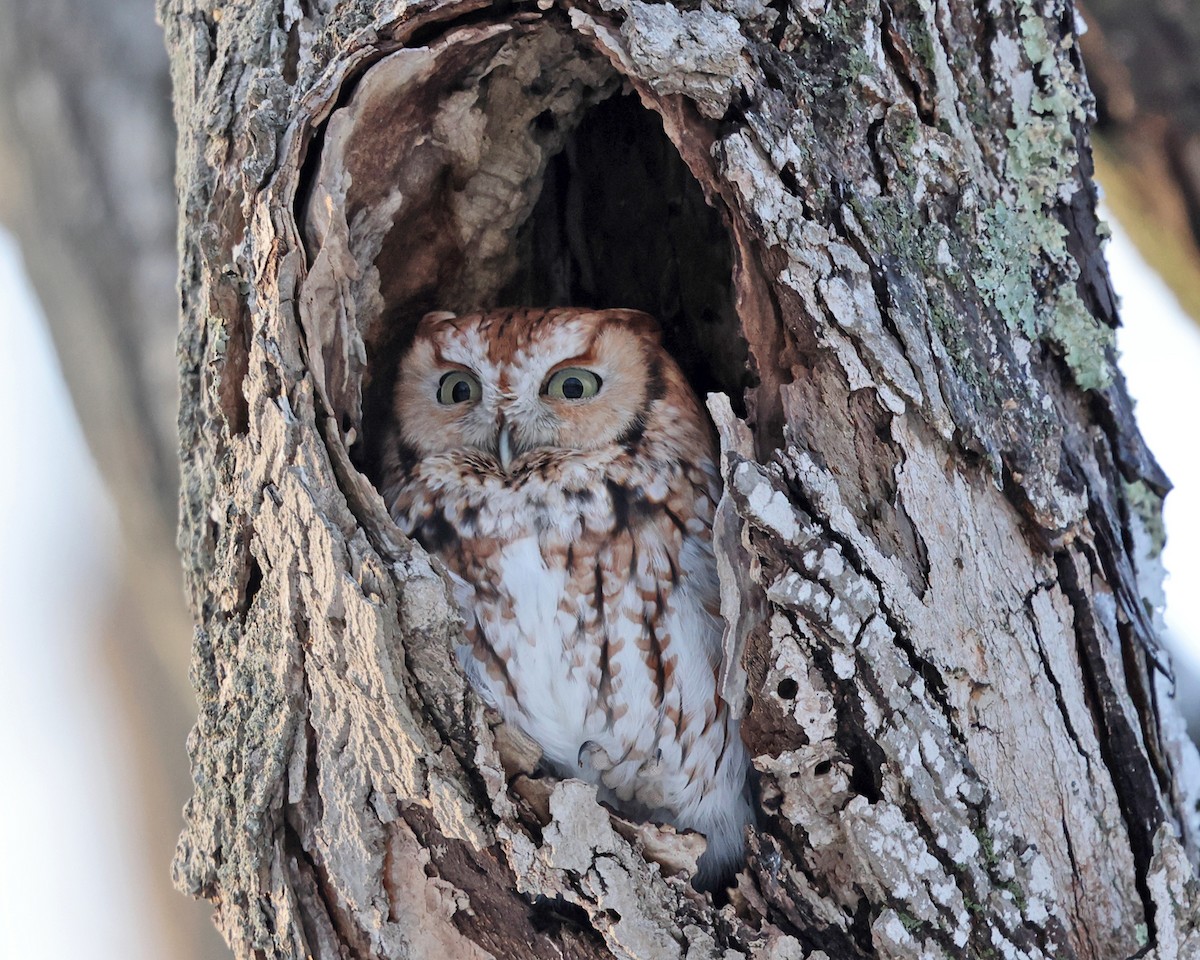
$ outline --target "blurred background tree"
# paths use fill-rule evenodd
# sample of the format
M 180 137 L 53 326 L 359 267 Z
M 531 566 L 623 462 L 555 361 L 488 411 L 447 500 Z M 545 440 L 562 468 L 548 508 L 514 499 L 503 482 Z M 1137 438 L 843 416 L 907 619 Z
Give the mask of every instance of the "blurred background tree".
M 196 711 L 187 673 L 192 629 L 183 598 L 175 540 L 177 510 L 176 215 L 172 178 L 174 143 L 166 53 L 150 0 L 0 0 L 0 221 L 17 235 L 92 452 L 115 503 L 123 545 L 116 593 L 100 637 L 109 674 L 96 680 L 116 688 L 134 746 L 153 902 L 144 906 L 162 914 L 172 957 L 181 959 L 228 956 L 207 918 L 208 908 L 176 894 L 168 881 L 168 868 L 190 787 L 184 743 Z M 1200 9 L 1190 0 L 1090 0 L 1081 10 L 1090 28 L 1082 43 L 1098 104 L 1099 124 L 1094 136 L 1100 176 L 1114 212 L 1193 316 L 1200 316 Z M 1195 735 L 1200 697 L 1183 697 Z
M 178 509 L 176 328 L 178 312 L 173 165 L 175 141 L 163 35 L 149 0 L 0 0 L 0 213 L 0 221 L 19 238 L 26 267 L 44 309 L 60 362 L 89 445 L 116 507 L 122 544 L 114 595 L 97 637 L 109 672 L 94 681 L 114 687 L 130 737 L 137 776 L 129 795 L 139 798 L 146 869 L 154 899 L 144 909 L 161 914 L 170 957 L 185 960 L 229 956 L 208 918 L 209 908 L 179 895 L 170 884 L 169 867 L 190 785 L 184 742 L 195 717 L 195 701 L 188 678 L 192 625 L 184 600 L 175 536 Z
M 1076 4 L 1089 28 L 1081 40 L 1091 86 L 1096 96 L 1098 120 L 1092 136 L 1097 158 L 1097 178 L 1104 184 L 1108 203 L 1149 264 L 1163 277 L 1192 318 L 1200 318 L 1200 155 L 1200 6 L 1192 0 L 1090 0 Z

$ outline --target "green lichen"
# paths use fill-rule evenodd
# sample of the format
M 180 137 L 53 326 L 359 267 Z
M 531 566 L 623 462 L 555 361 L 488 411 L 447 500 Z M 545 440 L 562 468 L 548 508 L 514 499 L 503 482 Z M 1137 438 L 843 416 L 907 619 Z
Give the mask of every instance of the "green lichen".
M 1019 883 L 1014 879 L 1002 880 L 998 874 L 999 869 L 1002 864 L 1002 857 L 998 854 L 993 837 L 985 827 L 980 826 L 973 831 L 980 847 L 980 853 L 989 873 L 995 881 L 998 889 L 1008 892 L 1018 910 L 1024 915 L 1027 904 L 1027 895 Z M 964 895 L 964 905 L 968 911 L 973 913 L 982 912 L 985 907 Z
M 977 297 L 970 274 L 959 269 L 959 262 L 966 263 L 969 255 L 959 240 L 960 235 L 970 236 L 970 225 L 956 231 L 937 221 L 924 222 L 914 216 L 904 200 L 916 188 L 915 164 L 901 165 L 900 158 L 910 156 L 921 133 L 917 122 L 889 123 L 886 135 L 897 161 L 896 179 L 901 188 L 898 196 L 883 195 L 871 198 L 851 197 L 848 201 L 860 223 L 870 224 L 876 238 L 885 238 L 889 249 L 899 261 L 910 265 L 910 275 L 925 278 L 925 298 L 914 297 L 908 309 L 928 309 L 928 319 L 952 361 L 957 372 L 980 399 L 981 408 L 997 409 L 1009 395 L 1005 384 L 992 375 L 974 351 L 976 341 L 957 303 L 968 303 Z M 998 259 L 990 287 L 999 288 L 1012 277 L 1011 262 Z M 938 248 L 944 242 L 952 252 L 948 262 L 939 259 Z
M 1021 22 L 1022 45 L 1032 64 L 1038 66 L 1053 58 L 1054 48 L 1045 29 L 1045 24 L 1032 3 L 1023 3 L 1020 10 Z
M 1021 214 L 1002 201 L 998 201 L 982 213 L 981 222 L 983 269 L 976 274 L 975 283 L 1010 329 L 1019 330 L 1031 339 L 1038 336 L 1037 295 L 1031 271 L 1012 267 L 1028 259 L 1027 224 Z
M 1013 193 L 1010 202 L 998 202 L 983 212 L 980 225 L 989 242 L 983 253 L 983 269 L 978 281 L 1010 328 L 1057 346 L 1081 389 L 1100 389 L 1112 381 L 1113 331 L 1090 314 L 1076 292 L 1078 266 L 1067 247 L 1067 232 L 1052 212 L 1079 187 L 1076 178 L 1078 155 L 1075 127 L 1086 119 L 1080 82 L 1069 59 L 1069 39 L 1058 45 L 1049 37 L 1043 17 L 1031 3 L 1020 5 L 1021 43 L 1039 82 L 1026 103 L 1017 98 L 1013 105 L 1014 126 L 1007 133 L 1008 147 L 1005 172 Z
M 865 31 L 867 19 L 878 17 L 878 8 L 871 5 L 860 7 L 847 4 L 831 4 L 819 23 L 819 33 L 825 42 L 833 46 L 833 56 L 829 62 L 834 65 L 839 90 L 856 84 L 862 76 L 872 76 L 878 69 L 866 52 L 861 41 Z
M 913 31 L 910 41 L 911 49 L 920 62 L 931 75 L 936 75 L 938 67 L 938 60 L 936 56 L 933 37 L 927 24 L 923 22 Z
M 1138 481 L 1123 484 L 1125 496 L 1130 508 L 1143 524 L 1151 542 L 1152 550 L 1149 559 L 1157 557 L 1165 546 L 1166 534 L 1162 511 L 1163 499 L 1143 481 Z
M 1112 382 L 1112 370 L 1109 358 L 1115 348 L 1114 332 L 1095 318 L 1086 307 L 1072 286 L 1064 286 L 1060 291 L 1054 323 L 1048 334 L 1064 351 L 1066 362 L 1072 371 L 1077 384 L 1083 389 L 1091 390 L 1101 389 Z
M 995 866 L 999 863 L 999 859 L 996 853 L 993 839 L 985 827 L 980 826 L 973 832 L 980 845 L 980 849 L 984 857 L 984 861 L 990 868 Z
M 211 352 L 213 360 L 221 360 L 225 356 L 229 339 L 229 334 L 226 326 L 222 318 L 210 313 L 207 318 L 207 327 L 211 341 Z
M 850 4 L 830 4 L 818 22 L 819 33 L 827 39 L 844 42 L 849 38 L 861 36 L 861 31 L 867 16 L 875 16 L 878 12 L 878 7 L 872 4 L 871 9 L 858 8 Z
M 839 78 L 845 83 L 852 83 L 864 76 L 872 76 L 876 71 L 875 64 L 865 51 L 856 46 L 849 49 L 845 61 L 838 71 Z
M 911 196 L 917 187 L 916 164 L 915 160 L 922 131 L 915 112 L 906 112 L 899 110 L 890 110 L 885 121 L 886 136 L 895 164 L 895 176 L 903 194 Z M 912 217 L 906 219 L 911 223 Z M 920 239 L 919 235 L 914 239 Z
M 1014 904 L 1021 913 L 1025 914 L 1027 903 L 1027 898 L 1021 886 L 1014 880 L 1010 880 L 998 883 L 999 889 L 1006 891 L 1012 896 Z
M 917 931 L 922 925 L 921 921 L 910 914 L 902 911 L 898 911 L 897 916 L 905 930 L 911 934 Z

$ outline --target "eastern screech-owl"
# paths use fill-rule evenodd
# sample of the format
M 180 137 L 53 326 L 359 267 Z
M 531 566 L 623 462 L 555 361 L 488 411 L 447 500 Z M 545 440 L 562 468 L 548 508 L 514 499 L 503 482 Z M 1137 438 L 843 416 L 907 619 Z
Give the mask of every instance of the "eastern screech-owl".
M 711 528 L 720 486 L 711 427 L 676 363 L 661 345 L 657 322 L 639 311 L 563 308 L 495 311 L 459 317 L 445 312 L 425 315 L 400 365 L 394 403 L 396 430 L 386 454 L 383 494 L 398 524 L 445 564 L 455 578 L 469 643 L 459 651 L 466 672 L 486 701 L 538 743 L 553 772 L 597 783 L 602 798 L 624 813 L 699 831 L 709 839 L 698 880 L 706 886 L 728 875 L 744 855 L 743 827 L 753 819 L 746 784 L 748 758 L 737 725 L 717 691 L 722 629 Z

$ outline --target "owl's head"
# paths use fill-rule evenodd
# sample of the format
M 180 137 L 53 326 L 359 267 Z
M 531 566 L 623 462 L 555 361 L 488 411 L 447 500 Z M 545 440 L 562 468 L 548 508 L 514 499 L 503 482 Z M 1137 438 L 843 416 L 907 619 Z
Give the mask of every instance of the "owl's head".
M 427 313 L 418 326 L 413 343 L 400 362 L 394 408 L 402 442 L 419 458 L 460 450 L 489 452 L 506 474 L 523 455 L 532 450 L 591 451 L 626 442 L 646 429 L 649 410 L 667 395 L 683 393 L 677 415 L 693 420 L 695 404 L 677 366 L 661 346 L 658 324 L 650 316 L 636 311 L 559 308 L 504 310 L 460 316 L 445 312 Z

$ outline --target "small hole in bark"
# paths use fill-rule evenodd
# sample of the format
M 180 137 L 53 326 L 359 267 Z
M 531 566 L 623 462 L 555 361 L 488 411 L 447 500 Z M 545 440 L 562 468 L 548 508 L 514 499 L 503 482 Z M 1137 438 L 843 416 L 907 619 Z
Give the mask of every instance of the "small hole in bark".
M 244 622 L 247 615 L 253 604 L 255 598 L 261 587 L 263 579 L 262 569 L 256 558 L 251 556 L 248 562 L 245 585 L 240 603 L 238 608 L 240 619 Z
M 816 764 L 813 769 L 814 774 L 818 776 L 822 776 L 829 773 L 832 768 L 832 762 L 828 760 L 823 760 Z
M 769 39 L 774 46 L 780 47 L 784 39 L 791 14 L 791 4 L 783 0 L 772 0 L 768 3 L 768 7 L 776 12 L 777 17 L 770 30 Z
M 782 699 L 791 700 L 797 696 L 798 692 L 798 684 L 793 678 L 785 678 L 779 684 L 777 688 L 777 693 Z
M 805 192 L 800 183 L 793 166 L 789 163 L 784 165 L 779 172 L 780 179 L 783 184 L 790 194 L 803 200 Z
M 781 79 L 776 69 L 771 64 L 770 66 L 764 65 L 763 76 L 769 88 L 776 91 L 783 91 L 784 87 Z
M 215 375 L 215 387 L 221 409 L 231 435 L 243 435 L 248 431 L 249 405 L 244 389 L 244 381 L 247 374 L 250 348 L 250 321 L 245 299 L 237 280 L 230 272 L 222 272 L 217 276 L 213 292 L 214 306 L 225 322 L 223 347 L 210 371 L 209 376 Z M 221 203 L 229 200 L 228 194 L 221 196 Z
M 285 83 L 290 86 L 295 84 L 298 76 L 299 50 L 300 45 L 299 28 L 299 22 L 293 23 L 288 32 L 281 73 Z
M 256 559 L 252 557 L 249 566 L 249 571 L 246 590 L 246 599 L 251 602 L 261 586 L 263 578 L 261 567 Z
M 586 911 L 581 907 L 560 898 L 551 898 L 540 896 L 533 901 L 530 910 L 530 922 L 535 932 L 553 934 L 564 928 L 590 933 L 594 938 L 595 930 Z

